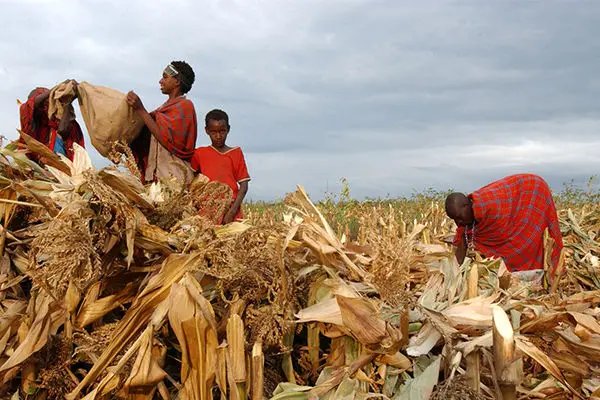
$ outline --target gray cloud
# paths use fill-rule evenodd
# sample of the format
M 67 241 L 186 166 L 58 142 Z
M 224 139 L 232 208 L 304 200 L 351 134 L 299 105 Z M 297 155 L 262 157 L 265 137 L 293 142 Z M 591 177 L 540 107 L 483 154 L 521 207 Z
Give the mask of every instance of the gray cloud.
M 253 2 L 238 0 L 196 2 L 180 0 L 170 2 L 114 1 L 1 1 L 0 78 L 0 133 L 14 140 L 18 123 L 17 98 L 24 99 L 32 86 L 50 86 L 69 77 L 122 90 L 135 90 L 150 109 L 164 102 L 157 83 L 164 64 L 173 59 L 184 59 L 192 64 L 198 77 L 190 95 L 195 104 L 200 124 L 206 111 L 218 107 L 229 111 L 233 128 L 229 141 L 244 148 L 251 175 L 250 198 L 275 199 L 302 183 L 315 198 L 339 188 L 339 178 L 348 178 L 353 194 L 359 197 L 394 196 L 429 187 L 469 191 L 511 172 L 528 171 L 542 174 L 555 188 L 572 178 L 580 183 L 597 172 L 599 113 L 596 103 L 600 90 L 600 53 L 595 40 L 600 3 L 585 0 L 576 7 L 567 2 L 463 2 L 368 0 L 264 0 Z M 197 145 L 209 144 L 201 128 Z M 91 149 L 96 166 L 107 164 Z

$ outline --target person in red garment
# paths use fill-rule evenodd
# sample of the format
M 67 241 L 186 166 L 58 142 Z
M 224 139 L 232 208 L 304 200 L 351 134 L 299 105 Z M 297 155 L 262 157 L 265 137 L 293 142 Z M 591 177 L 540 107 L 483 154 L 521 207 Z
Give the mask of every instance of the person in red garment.
M 558 264 L 563 244 L 555 205 L 548 185 L 541 177 L 531 174 L 515 174 L 492 183 L 466 196 L 461 193 L 452 193 L 447 197 L 445 205 L 447 215 L 455 221 L 458 227 L 454 241 L 457 261 L 462 265 L 467 251 L 474 248 L 485 256 L 502 258 L 510 272 L 537 271 L 541 277 L 544 267 L 544 245 L 543 235 L 546 227 L 554 241 L 551 257 L 553 273 Z
M 243 153 L 240 147 L 230 147 L 226 145 L 226 139 L 230 131 L 229 117 L 224 111 L 216 109 L 207 113 L 205 120 L 205 130 L 211 140 L 211 145 L 197 148 L 194 153 L 191 164 L 194 170 L 201 173 L 213 181 L 217 181 L 226 184 L 233 190 L 233 202 L 223 217 L 222 222 L 224 224 L 243 219 L 243 214 L 241 205 L 247 192 L 250 179 Z
M 139 135 L 130 146 L 135 157 L 144 182 L 154 182 L 159 179 L 173 177 L 189 184 L 193 178 L 194 174 L 190 166 L 190 161 L 194 153 L 197 134 L 197 125 L 195 109 L 192 101 L 186 98 L 185 94 L 190 91 L 195 79 L 195 74 L 190 65 L 183 61 L 172 61 L 164 70 L 159 82 L 162 93 L 168 96 L 168 100 L 153 112 L 148 113 L 137 94 L 130 90 L 127 96 L 127 102 L 144 121 L 145 127 Z
M 42 87 L 38 87 L 29 94 L 27 101 L 20 106 L 20 115 L 21 131 L 47 146 L 51 150 L 57 154 L 61 154 L 67 157 L 72 161 L 74 156 L 73 144 L 76 143 L 84 148 L 84 137 L 81 128 L 75 119 L 75 115 L 74 110 L 71 104 L 66 107 L 61 119 L 54 118 L 50 119 L 48 116 L 48 101 L 50 94 L 50 90 Z M 31 155 L 28 157 L 38 161 L 36 156 Z

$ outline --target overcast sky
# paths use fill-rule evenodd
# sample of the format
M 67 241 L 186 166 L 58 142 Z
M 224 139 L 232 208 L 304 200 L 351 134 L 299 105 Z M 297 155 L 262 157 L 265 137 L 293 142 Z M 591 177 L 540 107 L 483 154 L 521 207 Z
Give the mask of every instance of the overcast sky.
M 197 79 L 188 97 L 194 102 L 200 125 L 197 146 L 210 144 L 202 126 L 205 113 L 215 107 L 229 112 L 232 129 L 227 144 L 242 146 L 252 178 L 248 198 L 269 200 L 280 198 L 300 184 L 315 198 L 340 189 L 340 177 L 348 178 L 352 195 L 356 198 L 403 195 L 429 188 L 470 191 L 513 172 L 539 172 L 556 190 L 566 181 L 584 182 L 600 168 L 600 24 L 600 1 L 516 1 L 494 0 L 451 1 L 349 0 L 257 0 L 87 1 L 0 0 L 0 134 L 14 140 L 19 122 L 16 99 L 24 100 L 34 86 L 50 87 L 68 77 L 124 91 L 135 90 L 150 111 L 165 101 L 157 83 L 164 67 L 170 60 L 185 60 L 193 66 Z M 96 167 L 107 165 L 86 139 Z

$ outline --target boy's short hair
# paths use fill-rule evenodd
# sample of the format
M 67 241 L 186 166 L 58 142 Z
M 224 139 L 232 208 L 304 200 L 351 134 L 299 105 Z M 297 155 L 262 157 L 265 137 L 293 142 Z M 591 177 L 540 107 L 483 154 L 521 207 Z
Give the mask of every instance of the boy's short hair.
M 213 109 L 206 114 L 205 121 L 205 125 L 207 128 L 209 120 L 213 120 L 218 121 L 222 120 L 226 121 L 227 126 L 229 127 L 229 119 L 228 115 L 225 111 L 218 109 Z

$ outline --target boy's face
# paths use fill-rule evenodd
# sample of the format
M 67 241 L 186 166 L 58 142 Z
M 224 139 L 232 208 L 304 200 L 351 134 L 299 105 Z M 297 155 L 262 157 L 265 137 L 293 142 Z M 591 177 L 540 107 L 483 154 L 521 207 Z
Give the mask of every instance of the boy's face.
M 229 126 L 225 120 L 215 120 L 209 119 L 207 125 L 205 128 L 206 133 L 210 136 L 212 146 L 218 148 L 222 148 L 225 144 L 226 139 L 229 132 Z

